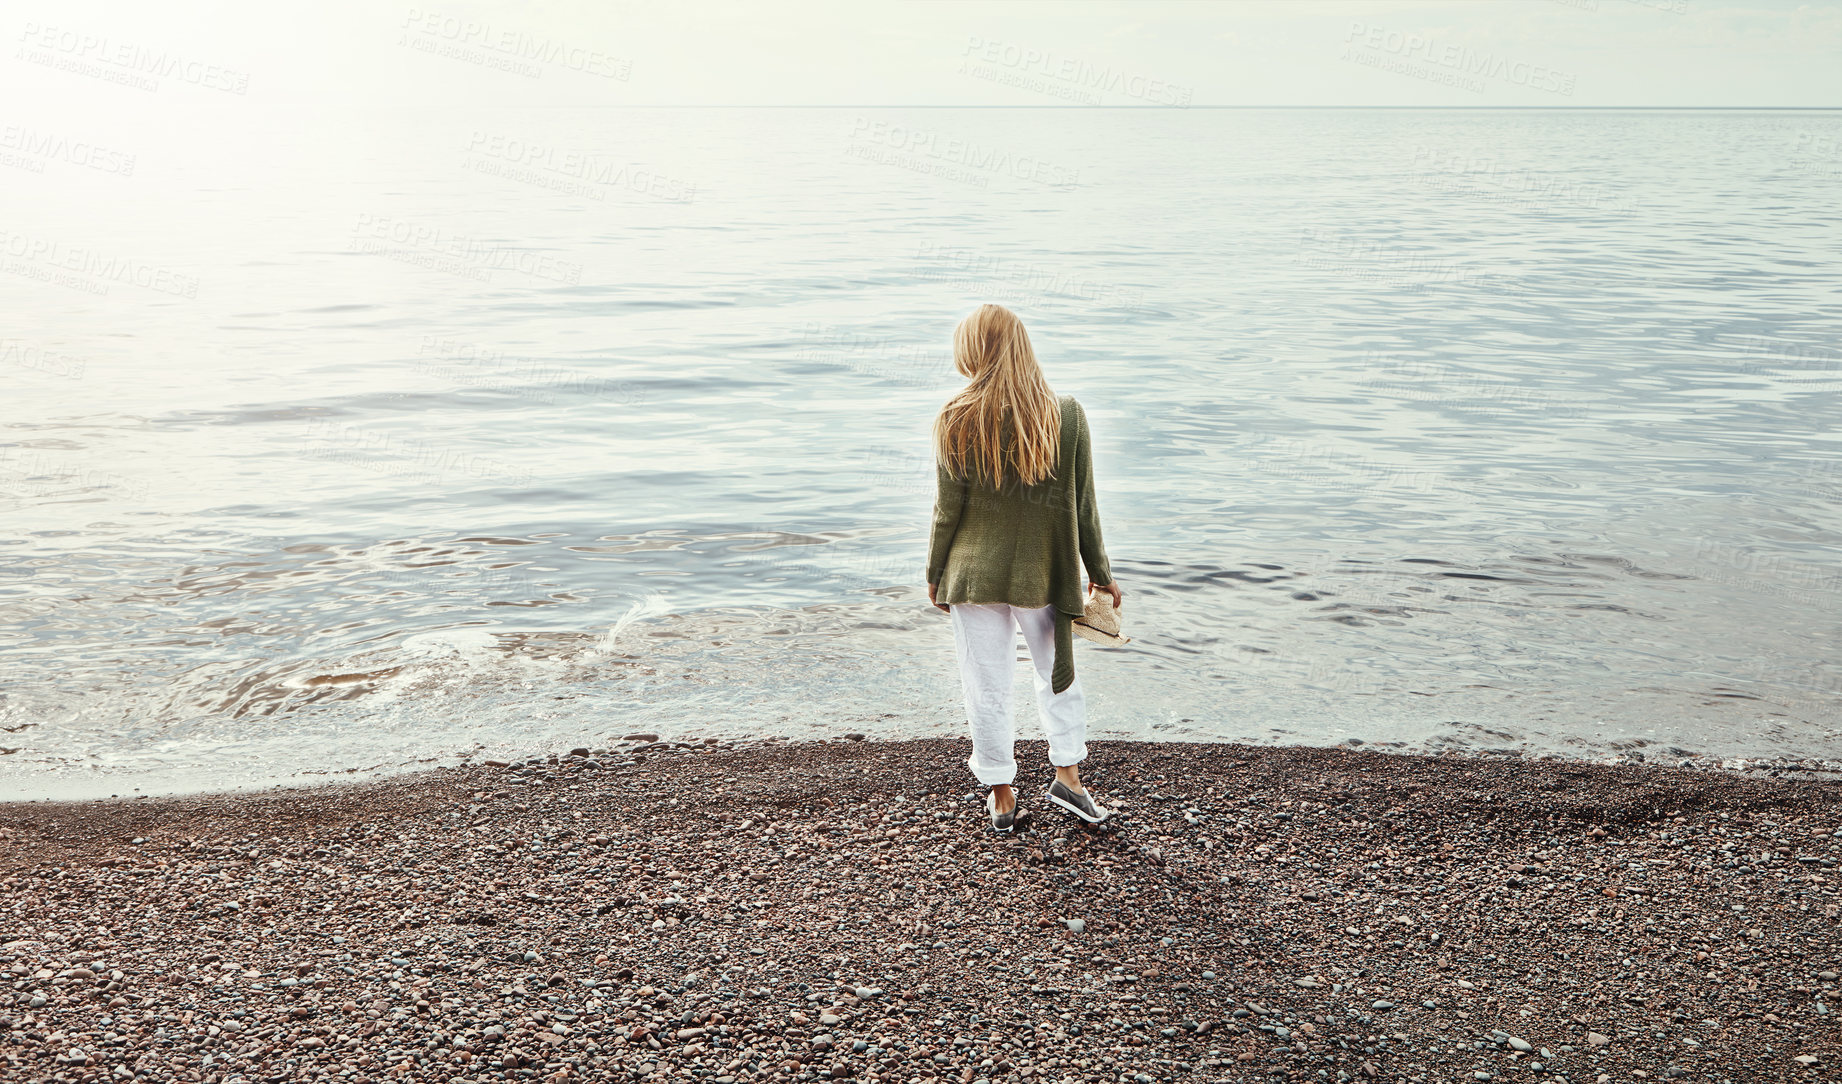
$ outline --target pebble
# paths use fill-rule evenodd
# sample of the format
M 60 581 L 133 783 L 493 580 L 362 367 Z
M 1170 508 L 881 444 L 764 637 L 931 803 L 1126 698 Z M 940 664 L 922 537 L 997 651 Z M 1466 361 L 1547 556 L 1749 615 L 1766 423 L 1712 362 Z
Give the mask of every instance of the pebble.
M 1763 946 L 1822 945 L 1829 917 L 1779 906 L 1763 871 L 1816 883 L 1832 874 L 1768 857 L 1830 848 L 1842 801 L 1808 781 L 1562 762 L 1413 757 L 1326 748 L 1111 744 L 1093 780 L 1132 819 L 1102 834 L 1050 820 L 1018 840 L 992 839 L 974 800 L 955 812 L 965 770 L 937 742 L 863 742 L 623 746 L 615 773 L 585 770 L 606 751 L 519 760 L 515 773 L 474 766 L 325 791 L 157 799 L 114 811 L 99 802 L 0 807 L 0 894 L 35 901 L 0 939 L 0 1038 L 11 1076 L 105 1081 L 126 1065 L 150 1080 L 443 1082 L 640 1080 L 1151 1081 L 1293 1078 L 1337 1084 L 1507 1078 L 1593 1080 L 1610 1034 L 1625 1035 L 1603 1068 L 1675 1075 L 1706 1057 L 1739 1080 L 1810 1078 L 1818 1056 L 1833 970 L 1735 971 Z M 1548 1001 L 1573 1003 L 1559 1057 L 1500 1030 L 1478 1051 L 1479 1029 Z M 1413 888 L 1433 869 L 1462 870 L 1469 911 L 1443 911 Z M 992 909 L 998 885 L 1084 912 L 1081 920 Z M 1682 969 L 1658 966 L 1646 945 L 1686 945 L 1708 954 Z M 1741 1029 L 1702 1023 L 1714 969 L 1722 1018 L 1746 1017 Z M 729 812 L 718 822 L 697 815 L 683 794 L 712 795 Z M 814 780 L 851 780 L 827 805 Z M 1306 861 L 1336 848 L 1334 871 Z M 1588 1003 L 1613 985 L 1633 997 Z M 1409 1017 L 1416 1035 L 1382 1033 Z M 108 925 L 133 914 L 132 937 Z

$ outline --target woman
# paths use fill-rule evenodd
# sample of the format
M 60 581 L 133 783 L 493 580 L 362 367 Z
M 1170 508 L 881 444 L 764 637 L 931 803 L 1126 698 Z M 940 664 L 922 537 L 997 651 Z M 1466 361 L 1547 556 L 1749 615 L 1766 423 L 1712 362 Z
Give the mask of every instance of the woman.
M 1051 392 L 1020 319 L 1002 306 L 986 304 L 959 324 L 954 337 L 954 365 L 969 383 L 946 403 L 934 423 L 938 491 L 931 532 L 927 573 L 929 601 L 951 614 L 973 744 L 969 766 L 978 780 L 991 788 L 986 803 L 995 829 L 1010 832 L 1015 822 L 1012 698 L 1016 631 L 1022 629 L 1034 666 L 1039 712 L 1056 776 L 1047 791 L 1048 801 L 1093 824 L 1109 815 L 1082 786 L 1077 765 L 1086 758 L 1084 697 L 1073 669 L 1071 621 L 1084 613 L 1081 566 L 1086 566 L 1090 589 L 1109 592 L 1116 607 L 1123 601 L 1105 555 L 1096 507 L 1087 421 L 1077 401 Z

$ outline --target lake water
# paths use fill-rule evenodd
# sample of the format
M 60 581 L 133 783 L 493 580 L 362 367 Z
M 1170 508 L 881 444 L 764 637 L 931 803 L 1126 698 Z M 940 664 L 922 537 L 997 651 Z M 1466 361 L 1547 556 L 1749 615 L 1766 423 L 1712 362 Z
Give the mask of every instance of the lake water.
M 1081 398 L 1094 426 L 1100 505 L 1132 645 L 1076 648 L 1096 738 L 1216 739 L 1599 757 L 1826 760 L 1840 757 L 1842 271 L 1842 112 L 1354 110 L 512 110 L 265 114 L 108 136 L 139 151 L 131 173 L 56 158 L 0 163 L 6 218 L 0 267 L 0 796 L 107 796 L 348 778 L 654 731 L 669 736 L 962 733 L 949 623 L 923 596 L 932 413 L 956 385 L 947 347 L 954 322 L 987 299 L 1021 313 L 1054 388 Z M 1023 737 L 1041 737 L 1022 687 Z

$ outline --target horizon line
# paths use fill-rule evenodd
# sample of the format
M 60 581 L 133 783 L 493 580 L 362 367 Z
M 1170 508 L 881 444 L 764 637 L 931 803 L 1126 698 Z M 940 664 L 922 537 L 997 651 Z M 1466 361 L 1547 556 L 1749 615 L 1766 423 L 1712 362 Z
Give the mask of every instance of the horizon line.
M 759 103 L 677 104 L 618 103 L 571 105 L 531 103 L 506 106 L 510 108 L 609 108 L 702 109 L 1018 109 L 1080 111 L 1103 110 L 1126 110 L 1156 112 L 1185 112 L 1195 110 L 1442 110 L 1483 111 L 1506 110 L 1567 111 L 1821 111 L 1840 112 L 1842 106 L 1692 106 L 1628 105 L 1599 106 L 1501 105 L 1201 105 L 1182 106 L 1122 105 L 964 105 L 884 103 L 858 104 L 763 104 Z M 438 107 L 436 103 L 404 103 L 413 108 Z

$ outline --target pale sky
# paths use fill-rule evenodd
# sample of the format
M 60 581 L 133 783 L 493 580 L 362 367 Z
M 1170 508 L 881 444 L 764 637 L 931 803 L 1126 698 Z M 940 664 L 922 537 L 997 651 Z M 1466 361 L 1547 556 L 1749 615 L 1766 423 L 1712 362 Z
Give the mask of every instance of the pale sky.
M 604 106 L 816 105 L 1569 106 L 1842 107 L 1842 3 L 1787 0 L 1081 0 L 661 0 L 644 4 L 555 0 L 515 3 L 298 2 L 294 3 L 22 0 L 4 15 L 8 46 L 0 56 L 0 101 L 26 116 L 121 103 L 124 89 L 110 79 L 175 59 L 152 90 L 166 108 L 319 104 L 346 107 L 513 105 Z

